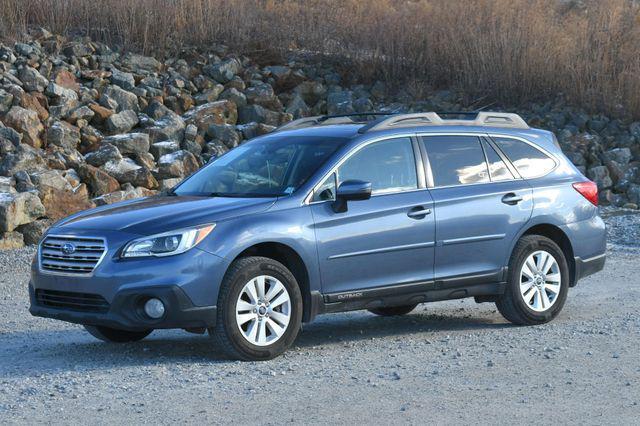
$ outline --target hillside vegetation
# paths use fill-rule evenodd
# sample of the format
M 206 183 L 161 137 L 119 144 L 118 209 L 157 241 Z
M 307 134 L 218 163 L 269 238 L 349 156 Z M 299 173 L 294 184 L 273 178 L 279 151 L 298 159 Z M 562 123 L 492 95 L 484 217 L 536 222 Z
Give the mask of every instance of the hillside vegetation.
M 269 54 L 298 49 L 317 53 L 348 56 L 352 59 L 359 78 L 375 77 L 411 88 L 418 94 L 433 88 L 451 88 L 463 90 L 470 102 L 477 101 L 479 106 L 496 102 L 513 105 L 529 101 L 543 101 L 562 96 L 573 104 L 618 117 L 640 117 L 640 13 L 638 3 L 627 0 L 588 1 L 556 0 L 486 0 L 464 1 L 434 0 L 169 0 L 0 0 L 0 36 L 18 39 L 30 26 L 43 26 L 57 33 L 83 33 L 95 39 L 145 53 L 169 53 L 186 44 L 202 47 L 212 43 L 225 43 L 240 51 Z

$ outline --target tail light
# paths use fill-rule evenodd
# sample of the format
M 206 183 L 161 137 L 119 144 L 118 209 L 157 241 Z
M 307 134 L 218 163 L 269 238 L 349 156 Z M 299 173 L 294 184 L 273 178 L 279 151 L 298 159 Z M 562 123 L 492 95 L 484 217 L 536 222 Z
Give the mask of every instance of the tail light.
M 596 183 L 589 181 L 584 181 L 582 182 L 573 183 L 573 188 L 591 203 L 596 206 L 598 205 L 598 189 Z

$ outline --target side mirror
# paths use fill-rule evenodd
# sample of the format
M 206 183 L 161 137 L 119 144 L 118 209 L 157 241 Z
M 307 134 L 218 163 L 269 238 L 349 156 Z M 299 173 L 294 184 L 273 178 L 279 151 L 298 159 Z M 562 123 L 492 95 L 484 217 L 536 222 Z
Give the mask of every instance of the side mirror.
M 337 189 L 336 200 L 333 205 L 334 212 L 343 212 L 347 211 L 347 202 L 349 201 L 368 200 L 371 196 L 371 183 L 369 182 L 357 180 L 349 180 L 341 183 Z

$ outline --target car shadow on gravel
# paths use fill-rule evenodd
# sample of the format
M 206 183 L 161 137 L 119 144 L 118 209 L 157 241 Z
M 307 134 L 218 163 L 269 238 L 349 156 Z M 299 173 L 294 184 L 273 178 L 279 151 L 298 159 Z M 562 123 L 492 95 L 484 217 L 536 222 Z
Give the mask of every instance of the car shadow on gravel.
M 380 317 L 363 312 L 345 314 L 329 315 L 318 318 L 315 322 L 303 326 L 303 330 L 295 344 L 300 347 L 343 343 L 347 341 L 369 340 L 373 338 L 380 338 L 425 333 L 434 338 L 445 337 L 446 333 L 458 331 L 485 330 L 499 329 L 513 326 L 505 322 L 497 322 L 500 317 L 487 318 L 465 314 L 459 316 L 434 314 L 416 313 L 403 316 L 391 317 Z
M 130 366 L 170 365 L 176 363 L 233 363 L 219 352 L 207 335 L 195 335 L 177 330 L 158 330 L 141 342 L 125 344 L 113 344 L 96 341 L 83 330 L 75 328 L 53 331 L 31 331 L 7 333 L 0 336 L 0 353 L 4 359 L 12 361 L 0 363 L 0 377 L 13 377 L 32 376 L 35 370 L 39 374 L 47 374 L 73 370 L 98 370 Z M 294 345 L 299 348 L 318 346 L 328 347 L 361 340 L 425 333 L 425 339 L 445 338 L 448 332 L 499 329 L 512 326 L 505 323 L 494 322 L 494 318 L 465 315 L 458 316 L 416 313 L 400 317 L 378 317 L 362 312 L 322 316 L 311 324 L 305 325 Z

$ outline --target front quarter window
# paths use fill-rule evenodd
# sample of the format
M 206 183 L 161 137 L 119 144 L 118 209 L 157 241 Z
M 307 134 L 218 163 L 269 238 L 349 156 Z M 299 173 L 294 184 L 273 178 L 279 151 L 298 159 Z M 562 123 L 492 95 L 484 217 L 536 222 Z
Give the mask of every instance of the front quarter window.
M 315 190 L 313 196 L 311 200 L 313 202 L 334 201 L 336 198 L 336 177 L 335 173 L 331 173 Z

